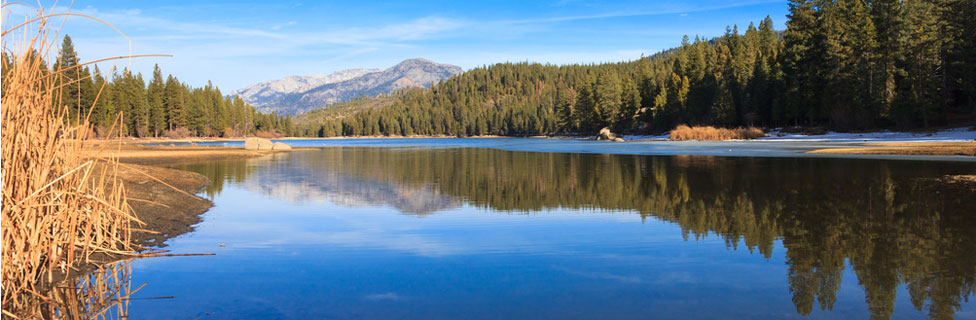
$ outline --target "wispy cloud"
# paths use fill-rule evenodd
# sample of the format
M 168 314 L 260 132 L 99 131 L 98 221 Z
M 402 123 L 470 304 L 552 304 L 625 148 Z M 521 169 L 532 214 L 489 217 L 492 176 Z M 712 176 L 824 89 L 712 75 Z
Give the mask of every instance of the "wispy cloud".
M 277 24 L 271 27 L 271 29 L 276 31 L 281 29 L 283 27 L 288 26 L 292 26 L 297 24 L 297 22 L 295 21 L 289 21 L 289 22 L 281 24 Z
M 203 23 L 179 21 L 145 15 L 141 10 L 103 11 L 92 8 L 85 8 L 74 12 L 98 17 L 119 26 L 148 30 L 155 40 L 166 39 L 161 37 L 167 37 L 172 40 L 213 40 L 217 39 L 260 38 L 280 41 L 279 43 L 308 45 L 313 44 L 348 44 L 371 45 L 388 42 L 425 40 L 445 32 L 455 30 L 465 25 L 462 21 L 443 17 L 433 16 L 424 17 L 405 22 L 367 27 L 352 27 L 320 32 L 311 31 L 287 32 L 281 31 L 282 27 L 296 25 L 297 21 L 289 21 L 278 23 L 266 28 L 247 28 L 228 26 L 221 23 Z
M 634 17 L 677 14 L 686 15 L 689 13 L 711 11 L 772 3 L 779 3 L 783 1 L 779 0 L 760 0 L 756 1 L 734 2 L 730 1 L 718 5 L 706 6 L 695 4 L 691 5 L 681 4 L 676 4 L 666 5 L 650 10 L 615 11 L 584 15 L 574 15 L 550 17 L 513 20 L 502 20 L 496 22 L 498 23 L 513 24 L 525 24 L 544 23 L 561 22 L 602 19 Z
M 201 84 L 213 78 L 219 86 L 235 89 L 247 84 L 294 74 L 327 73 L 338 69 L 387 67 L 407 57 L 424 57 L 468 68 L 505 61 L 525 61 L 563 63 L 614 61 L 638 58 L 640 53 L 652 53 L 676 44 L 682 34 L 698 34 L 713 29 L 720 35 L 725 25 L 740 21 L 723 21 L 721 25 L 660 26 L 658 21 L 692 20 L 701 13 L 768 3 L 779 3 L 783 0 L 642 2 L 628 4 L 557 0 L 547 4 L 511 4 L 491 5 L 492 12 L 481 12 L 476 4 L 440 5 L 436 6 L 399 3 L 404 13 L 345 4 L 333 12 L 335 4 L 307 3 L 303 5 L 263 4 L 270 11 L 259 16 L 238 12 L 229 13 L 218 5 L 208 3 L 157 7 L 133 4 L 129 7 L 73 8 L 74 12 L 91 15 L 112 23 L 132 39 L 133 53 L 153 53 L 174 54 L 172 59 L 163 59 L 165 72 L 171 72 L 192 83 Z M 93 59 L 123 54 L 128 51 L 126 41 L 106 27 L 83 19 L 72 19 L 66 32 L 74 37 L 82 58 Z M 134 67 L 139 71 L 151 71 L 152 63 L 137 62 Z M 628 19 L 626 18 L 663 16 L 659 19 Z

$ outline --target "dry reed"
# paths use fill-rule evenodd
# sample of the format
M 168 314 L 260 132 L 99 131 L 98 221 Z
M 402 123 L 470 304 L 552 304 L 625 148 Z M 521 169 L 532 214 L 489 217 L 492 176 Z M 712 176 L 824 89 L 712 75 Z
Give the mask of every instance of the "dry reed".
M 44 57 L 51 54 L 57 35 L 49 25 L 53 16 L 68 16 L 37 11 L 37 17 L 28 17 L 25 23 L 2 31 L 5 38 L 3 43 L 2 86 L 0 113 L 2 149 L 2 269 L 2 307 L 4 317 L 21 318 L 61 318 L 65 311 L 51 305 L 52 300 L 41 293 L 41 287 L 55 283 L 55 275 L 69 273 L 77 264 L 86 262 L 96 253 L 130 254 L 130 222 L 137 221 L 126 204 L 124 188 L 115 177 L 118 163 L 110 159 L 87 158 L 82 149 L 92 139 L 87 120 L 89 110 L 70 110 L 61 100 L 65 86 L 80 79 L 64 79 L 62 70 L 50 70 Z
M 754 127 L 728 129 L 724 128 L 717 128 L 709 126 L 698 126 L 690 127 L 686 125 L 679 125 L 670 132 L 669 139 L 681 141 L 684 140 L 698 140 L 702 141 L 709 140 L 740 140 L 760 138 L 766 135 L 761 129 Z

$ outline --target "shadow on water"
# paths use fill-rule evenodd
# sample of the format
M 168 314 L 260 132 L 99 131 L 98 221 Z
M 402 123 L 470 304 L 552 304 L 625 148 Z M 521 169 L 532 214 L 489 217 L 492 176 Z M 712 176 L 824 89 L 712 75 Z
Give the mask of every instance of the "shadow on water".
M 427 215 L 466 204 L 502 211 L 525 214 L 559 208 L 623 210 L 679 225 L 686 240 L 719 235 L 731 250 L 744 249 L 770 258 L 775 241 L 782 241 L 788 265 L 787 279 L 795 308 L 800 315 L 808 315 L 815 309 L 832 310 L 846 269 L 853 270 L 873 318 L 888 319 L 893 313 L 898 286 L 906 284 L 914 308 L 926 311 L 931 318 L 952 318 L 962 303 L 976 292 L 976 199 L 971 190 L 949 187 L 935 180 L 947 174 L 973 174 L 974 166 L 970 163 L 798 158 L 742 158 L 515 152 L 472 148 L 439 149 L 342 147 L 277 155 L 267 158 L 186 165 L 181 168 L 202 173 L 214 179 L 204 192 L 211 197 L 219 194 L 225 183 L 234 183 L 267 196 L 300 202 L 329 201 L 343 205 L 389 205 L 407 214 Z

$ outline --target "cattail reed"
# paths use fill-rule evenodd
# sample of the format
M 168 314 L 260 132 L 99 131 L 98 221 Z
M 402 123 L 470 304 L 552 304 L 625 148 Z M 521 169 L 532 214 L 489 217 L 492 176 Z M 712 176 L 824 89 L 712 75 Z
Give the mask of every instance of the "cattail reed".
M 67 15 L 56 15 L 40 10 L 36 15 L 27 17 L 22 24 L 4 22 L 3 38 L 2 87 L 0 113 L 2 148 L 2 257 L 2 305 L 4 317 L 36 318 L 54 311 L 50 304 L 38 304 L 38 300 L 49 301 L 42 292 L 42 288 L 56 282 L 56 275 L 66 274 L 76 265 L 89 261 L 94 253 L 124 254 L 132 251 L 129 244 L 130 224 L 135 218 L 126 203 L 124 187 L 115 179 L 116 161 L 86 156 L 82 149 L 91 143 L 92 137 L 87 122 L 87 114 L 92 106 L 70 109 L 62 101 L 64 85 L 80 79 L 64 79 L 63 70 L 53 70 L 46 56 L 50 56 L 58 33 L 49 26 Z

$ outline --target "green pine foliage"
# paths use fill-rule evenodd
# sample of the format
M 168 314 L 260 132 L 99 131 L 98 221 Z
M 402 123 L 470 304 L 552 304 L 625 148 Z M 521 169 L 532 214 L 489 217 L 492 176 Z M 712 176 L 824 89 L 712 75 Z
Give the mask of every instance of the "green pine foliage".
M 236 137 L 254 134 L 261 131 L 270 131 L 285 135 L 297 135 L 290 117 L 261 113 L 238 97 L 225 97 L 216 86 L 210 83 L 202 88 L 195 88 L 181 82 L 171 74 L 164 79 L 160 66 L 155 66 L 152 77 L 147 84 L 142 75 L 125 70 L 104 75 L 95 65 L 93 73 L 85 66 L 78 67 L 78 58 L 70 38 L 66 35 L 54 68 L 64 70 L 63 75 L 59 80 L 61 100 L 68 108 L 68 116 L 73 123 L 81 123 L 86 117 L 97 133 L 107 135 L 117 118 L 121 117 L 121 128 L 116 127 L 114 134 L 136 137 L 158 137 L 170 132 L 187 132 L 191 135 L 205 137 Z
M 681 124 L 730 126 L 823 126 L 838 130 L 860 130 L 882 128 L 920 128 L 971 123 L 976 115 L 976 26 L 971 18 L 976 12 L 975 0 L 790 0 L 787 28 L 779 33 L 773 29 L 773 21 L 768 17 L 742 31 L 731 25 L 723 36 L 714 39 L 684 38 L 680 47 L 629 62 L 562 66 L 528 63 L 504 63 L 477 68 L 438 83 L 431 88 L 404 90 L 391 94 L 393 101 L 379 107 L 355 108 L 371 98 L 327 108 L 340 108 L 344 112 L 302 121 L 298 133 L 315 136 L 372 135 L 435 135 L 458 136 L 489 135 L 524 136 L 562 134 L 593 134 L 605 126 L 622 133 L 662 132 Z

